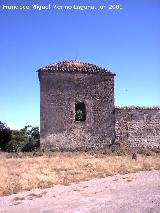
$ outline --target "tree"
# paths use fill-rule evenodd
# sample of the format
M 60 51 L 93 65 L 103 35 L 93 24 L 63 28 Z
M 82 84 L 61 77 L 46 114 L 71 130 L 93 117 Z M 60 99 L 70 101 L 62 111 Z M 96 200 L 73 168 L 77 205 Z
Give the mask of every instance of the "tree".
M 17 152 L 21 151 L 23 152 L 32 151 L 38 148 L 39 148 L 40 144 L 40 140 L 39 127 L 33 127 L 29 125 L 19 130 L 13 130 L 12 132 L 11 139 L 8 143 L 6 147 L 6 151 L 11 152 Z
M 23 151 L 32 151 L 39 148 L 40 146 L 40 138 L 39 127 L 26 126 L 25 129 L 26 127 L 26 134 L 28 135 L 29 141 L 23 149 Z
M 12 132 L 9 127 L 8 128 L 4 122 L 3 124 L 0 120 L 0 149 L 5 150 L 6 146 L 11 139 L 11 136 Z
M 9 152 L 16 152 L 23 151 L 24 147 L 26 146 L 29 141 L 29 138 L 28 137 L 23 131 L 19 130 L 13 130 L 12 132 L 11 139 L 6 146 L 6 149 L 5 150 Z

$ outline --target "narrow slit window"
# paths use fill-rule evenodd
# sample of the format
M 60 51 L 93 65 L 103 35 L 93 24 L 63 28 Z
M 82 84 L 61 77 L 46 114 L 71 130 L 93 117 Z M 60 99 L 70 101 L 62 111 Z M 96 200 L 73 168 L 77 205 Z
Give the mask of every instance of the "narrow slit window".
M 80 102 L 78 103 L 76 103 L 75 106 L 75 121 L 85 121 L 86 119 L 86 108 L 84 103 Z

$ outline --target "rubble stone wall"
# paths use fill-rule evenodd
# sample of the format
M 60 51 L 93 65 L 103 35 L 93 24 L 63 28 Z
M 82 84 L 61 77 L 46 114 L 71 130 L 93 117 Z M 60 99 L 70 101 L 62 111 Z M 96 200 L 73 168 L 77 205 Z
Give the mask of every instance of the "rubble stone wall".
M 116 141 L 123 141 L 134 147 L 148 147 L 152 148 L 155 147 L 159 147 L 160 149 L 160 107 L 116 107 L 115 110 L 116 123 L 115 126 L 116 137 Z
M 115 126 L 114 103 L 114 76 L 101 73 L 96 73 L 60 72 L 49 73 L 45 72 L 39 72 L 40 82 L 40 93 L 41 97 L 40 125 L 41 147 L 43 149 L 49 149 L 51 148 L 56 150 L 67 149 L 71 149 L 91 148 L 100 144 L 111 144 L 115 139 Z M 86 121 L 75 121 L 75 104 L 82 101 L 86 107 Z

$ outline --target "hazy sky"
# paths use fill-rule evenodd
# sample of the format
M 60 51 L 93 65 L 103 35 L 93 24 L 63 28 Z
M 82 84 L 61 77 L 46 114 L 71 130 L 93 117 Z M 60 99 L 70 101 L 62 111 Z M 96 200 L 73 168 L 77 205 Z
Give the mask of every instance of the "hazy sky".
M 41 67 L 61 60 L 74 59 L 99 65 L 108 69 L 116 73 L 115 82 L 115 105 L 132 105 L 147 106 L 160 105 L 160 4 L 160 0 L 61 0 L 1 0 L 0 5 L 0 87 L 1 94 L 0 113 L 0 121 L 5 122 L 9 125 L 14 125 L 19 128 L 21 128 L 28 124 L 35 125 L 39 125 L 39 83 L 36 70 Z M 60 9 L 55 9 L 39 11 L 34 9 L 26 10 L 21 10 L 19 6 L 29 6 L 32 8 L 32 4 L 47 5 L 58 5 Z M 71 9 L 65 10 L 64 6 L 72 6 L 76 5 L 87 6 L 95 6 L 97 10 L 73 10 Z M 10 10 L 2 9 L 2 5 L 5 9 L 7 5 L 13 5 L 18 6 L 18 10 Z M 120 5 L 121 10 L 109 10 L 108 7 L 112 4 Z M 105 10 L 98 10 L 101 6 L 106 6 Z

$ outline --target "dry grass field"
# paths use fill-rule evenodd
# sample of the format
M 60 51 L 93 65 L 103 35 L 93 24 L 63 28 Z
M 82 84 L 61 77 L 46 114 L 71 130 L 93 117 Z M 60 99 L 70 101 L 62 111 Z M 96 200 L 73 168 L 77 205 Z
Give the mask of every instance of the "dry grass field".
M 100 154 L 96 154 L 76 152 L 54 152 L 44 153 L 39 156 L 32 153 L 18 155 L 9 153 L 4 153 L 0 152 L 0 169 L 1 173 L 0 178 L 0 196 L 3 196 L 15 193 L 19 192 L 17 191 L 30 190 L 36 188 L 44 188 L 51 187 L 57 184 L 69 185 L 72 182 L 78 182 L 83 180 L 87 180 L 98 177 L 98 178 L 120 174 L 130 173 L 145 170 L 160 170 L 160 155 L 156 154 L 152 156 L 138 155 L 137 160 L 132 159 L 132 155 L 121 156 L 117 156 Z

